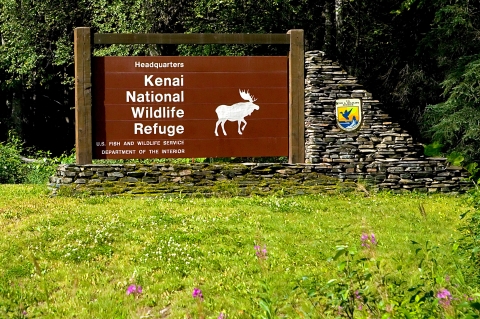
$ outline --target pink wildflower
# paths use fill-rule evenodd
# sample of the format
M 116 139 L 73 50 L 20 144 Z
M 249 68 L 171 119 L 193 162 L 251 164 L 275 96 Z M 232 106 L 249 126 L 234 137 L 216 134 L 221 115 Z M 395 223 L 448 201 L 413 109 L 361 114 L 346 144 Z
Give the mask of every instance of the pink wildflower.
M 192 295 L 193 298 L 198 298 L 198 299 L 203 301 L 204 298 L 202 292 L 199 288 L 194 288 Z
M 141 286 L 131 285 L 127 288 L 126 294 L 128 295 L 133 294 L 140 294 L 144 291 L 143 290 Z
M 437 297 L 439 300 L 439 304 L 443 306 L 443 307 L 447 307 L 450 306 L 450 303 L 452 299 L 452 296 L 450 292 L 446 289 L 442 289 L 437 293 Z
M 371 246 L 375 246 L 379 243 L 377 241 L 374 233 L 372 233 L 369 235 L 366 233 L 362 233 L 361 238 L 361 246 L 363 247 L 370 248 Z
M 254 247 L 257 258 L 262 259 L 266 259 L 267 257 L 267 252 L 266 245 L 263 246 L 263 250 L 259 245 L 255 245 Z

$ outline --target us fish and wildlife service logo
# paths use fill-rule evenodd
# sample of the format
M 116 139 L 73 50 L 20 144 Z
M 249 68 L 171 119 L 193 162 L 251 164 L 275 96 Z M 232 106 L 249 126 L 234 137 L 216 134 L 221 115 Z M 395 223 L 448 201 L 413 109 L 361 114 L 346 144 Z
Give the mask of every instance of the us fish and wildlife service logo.
M 345 131 L 353 131 L 359 128 L 361 124 L 362 120 L 362 104 L 360 99 L 336 99 L 336 115 L 337 123 L 340 128 Z

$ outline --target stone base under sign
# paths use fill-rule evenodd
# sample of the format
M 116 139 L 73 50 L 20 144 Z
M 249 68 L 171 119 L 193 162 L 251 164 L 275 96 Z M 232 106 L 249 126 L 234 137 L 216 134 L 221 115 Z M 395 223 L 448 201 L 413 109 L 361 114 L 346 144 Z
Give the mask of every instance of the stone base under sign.
M 103 165 L 94 164 L 86 165 L 59 165 L 56 175 L 50 178 L 50 185 L 55 193 L 68 194 L 85 193 L 95 195 L 108 195 L 145 196 L 172 195 L 216 196 L 221 195 L 233 196 L 266 195 L 274 194 L 291 195 L 333 192 L 340 190 L 355 190 L 358 182 L 372 190 L 390 190 L 396 193 L 409 191 L 453 193 L 464 192 L 472 185 L 466 180 L 468 173 L 459 167 L 447 167 L 445 159 L 429 159 L 421 160 L 388 160 L 376 161 L 363 165 L 347 161 L 317 164 L 212 164 L 204 163 L 182 164 L 125 164 Z

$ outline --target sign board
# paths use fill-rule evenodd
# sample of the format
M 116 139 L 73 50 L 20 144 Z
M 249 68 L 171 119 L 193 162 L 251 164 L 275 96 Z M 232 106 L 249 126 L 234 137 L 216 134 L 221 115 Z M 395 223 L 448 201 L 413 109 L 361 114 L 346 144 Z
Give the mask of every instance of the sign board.
M 360 99 L 336 99 L 336 114 L 337 124 L 342 130 L 347 131 L 353 131 L 359 128 L 362 122 L 362 104 Z
M 93 158 L 102 159 L 155 158 L 235 157 L 288 156 L 288 57 L 160 57 L 96 57 L 92 58 L 93 144 Z

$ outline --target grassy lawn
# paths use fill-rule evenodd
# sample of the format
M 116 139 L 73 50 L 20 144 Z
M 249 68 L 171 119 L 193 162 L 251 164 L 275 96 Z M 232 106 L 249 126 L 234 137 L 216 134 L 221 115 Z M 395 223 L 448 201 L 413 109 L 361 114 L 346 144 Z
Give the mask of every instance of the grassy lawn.
M 80 198 L 64 197 L 50 197 L 44 186 L 0 185 L 0 318 L 216 318 L 223 312 L 227 318 L 318 318 L 350 315 L 343 310 L 347 302 L 355 302 L 355 317 L 364 318 L 390 314 L 392 318 L 400 316 L 403 302 L 424 307 L 421 296 L 436 299 L 427 292 L 446 288 L 460 295 L 459 302 L 476 292 L 464 282 L 460 265 L 464 261 L 454 253 L 460 234 L 458 229 L 463 221 L 458 217 L 469 209 L 462 197 L 443 195 L 396 195 L 381 193 L 367 197 L 363 194 L 349 194 L 288 197 L 218 198 L 140 198 L 136 199 L 97 197 Z M 406 291 L 393 295 L 392 291 L 407 287 L 425 291 L 412 301 Z M 361 234 L 374 234 L 379 244 L 362 247 Z M 451 311 L 438 303 L 431 306 L 440 317 L 448 316 Z M 376 296 L 377 312 L 363 308 L 371 297 Z M 125 293 L 130 285 L 142 286 L 142 292 Z M 201 289 L 204 299 L 191 297 L 195 287 Z M 332 259 L 338 250 L 339 259 Z M 255 245 L 261 246 L 256 255 Z

